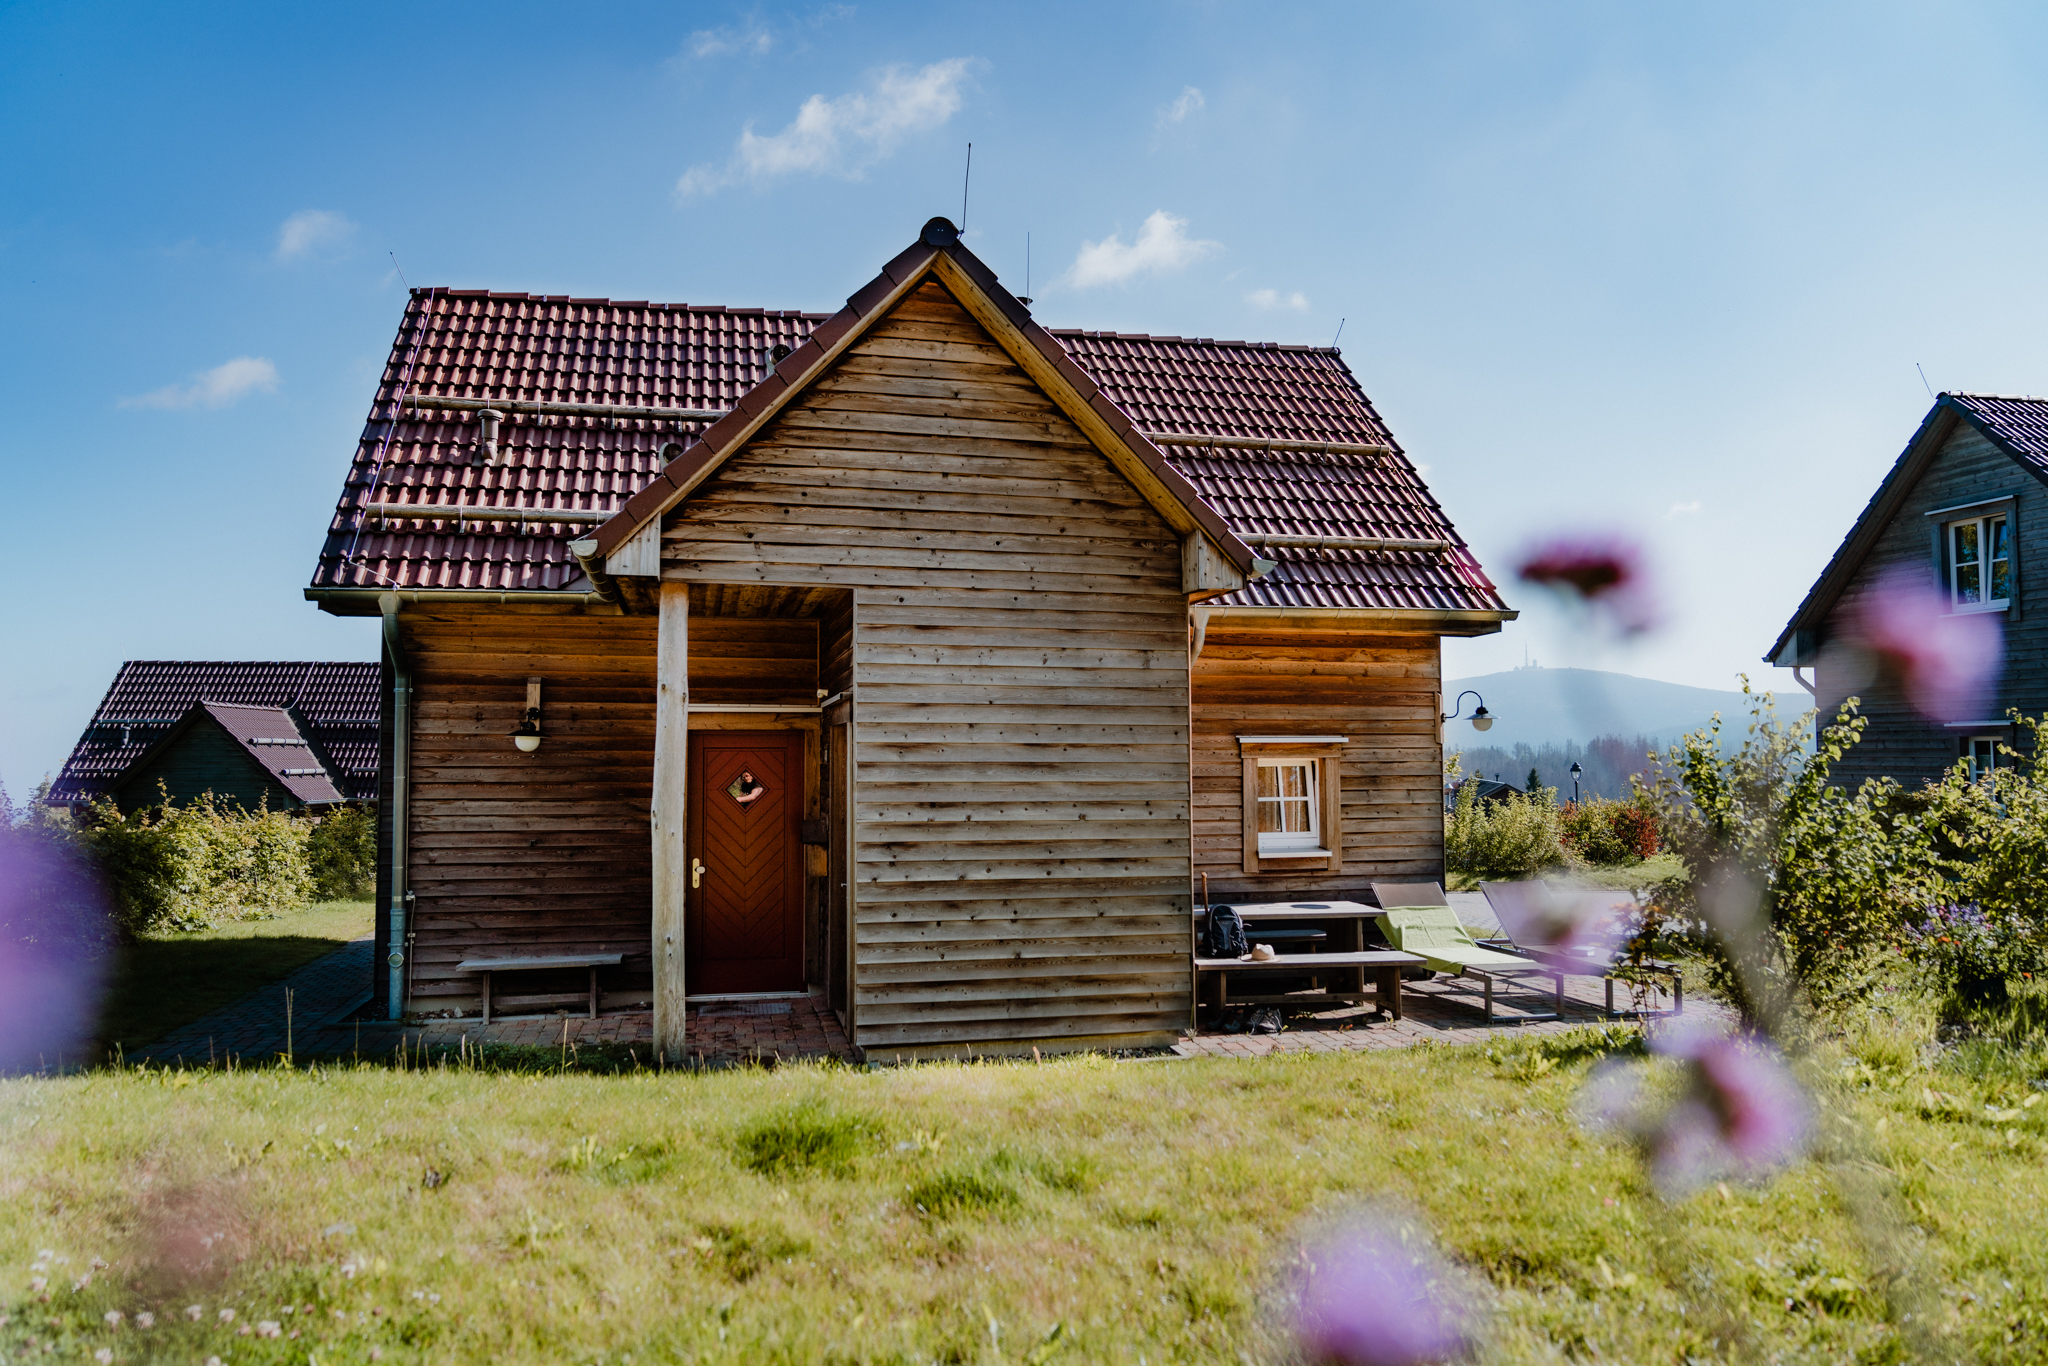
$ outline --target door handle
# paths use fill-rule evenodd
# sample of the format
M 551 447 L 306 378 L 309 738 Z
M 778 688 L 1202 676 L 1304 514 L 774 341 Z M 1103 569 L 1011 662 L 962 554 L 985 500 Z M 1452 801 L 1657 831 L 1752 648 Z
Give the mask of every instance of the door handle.
M 706 871 L 705 865 L 699 860 L 693 857 L 691 875 L 691 886 L 694 890 L 700 886 L 702 874 Z

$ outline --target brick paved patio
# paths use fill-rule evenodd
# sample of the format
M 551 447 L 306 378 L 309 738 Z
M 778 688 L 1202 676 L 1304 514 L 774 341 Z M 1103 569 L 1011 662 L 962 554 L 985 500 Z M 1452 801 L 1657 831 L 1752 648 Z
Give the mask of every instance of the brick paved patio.
M 494 1019 L 487 1028 L 479 1019 L 433 1021 L 402 1027 L 387 1021 L 346 1019 L 366 998 L 372 954 L 371 940 L 362 939 L 130 1056 L 130 1060 L 193 1065 L 272 1062 L 287 1050 L 286 990 L 291 992 L 290 1050 L 297 1059 L 345 1057 L 381 1058 L 399 1051 L 430 1056 L 487 1044 L 550 1048 L 616 1045 L 651 1051 L 652 1018 L 645 1010 L 599 1016 L 559 1014 Z M 1488 1027 L 1478 993 L 1446 979 L 1404 984 L 1404 1018 L 1396 1023 L 1364 1005 L 1294 1012 L 1277 1036 L 1216 1033 L 1204 1010 L 1204 1029 L 1180 1040 L 1171 1050 L 1176 1056 L 1261 1056 L 1278 1052 L 1342 1052 L 1406 1047 L 1425 1041 L 1454 1044 L 1561 1031 L 1607 1018 L 1599 981 L 1568 978 L 1566 1012 L 1561 1020 L 1530 1020 L 1528 1012 L 1549 1010 L 1547 992 L 1505 989 L 1496 1000 L 1500 1022 Z M 818 996 L 777 1000 L 718 1002 L 690 1008 L 686 1028 L 691 1047 L 687 1065 L 712 1067 L 829 1058 L 852 1061 L 844 1032 Z M 1726 1012 L 1711 1002 L 1688 1002 L 1687 1011 L 1718 1019 Z M 1668 995 L 1646 1002 L 1651 1010 L 1668 1010 Z M 1627 989 L 1617 988 L 1617 1007 L 1629 1005 Z

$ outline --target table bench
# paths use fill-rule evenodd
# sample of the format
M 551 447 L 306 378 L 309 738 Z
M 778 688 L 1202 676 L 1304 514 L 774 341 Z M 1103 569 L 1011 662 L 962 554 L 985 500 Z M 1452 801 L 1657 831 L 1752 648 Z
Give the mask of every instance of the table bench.
M 457 971 L 482 973 L 482 1020 L 485 1025 L 491 1021 L 493 997 L 493 975 L 498 972 L 561 969 L 583 967 L 589 969 L 588 1008 L 590 1018 L 597 1019 L 599 1001 L 597 971 L 599 967 L 618 966 L 623 960 L 623 952 L 464 960 L 458 964 Z M 524 1006 L 573 1004 L 583 1001 L 584 993 L 552 993 L 540 995 L 507 999 L 506 1003 Z
M 1396 1020 L 1402 1018 L 1400 978 L 1402 968 L 1420 965 L 1423 960 L 1415 954 L 1388 950 L 1278 955 L 1262 961 L 1227 958 L 1194 958 L 1198 998 L 1203 975 L 1215 979 L 1215 1007 L 1220 1010 L 1239 1005 L 1282 1005 L 1311 1006 L 1333 1001 L 1359 1002 L 1375 998 L 1380 1008 Z M 1311 976 L 1312 981 L 1339 971 L 1356 979 L 1354 989 L 1321 988 L 1318 995 L 1302 994 L 1230 997 L 1229 979 L 1232 974 Z M 1367 975 L 1374 978 L 1374 995 L 1369 999 L 1364 987 Z

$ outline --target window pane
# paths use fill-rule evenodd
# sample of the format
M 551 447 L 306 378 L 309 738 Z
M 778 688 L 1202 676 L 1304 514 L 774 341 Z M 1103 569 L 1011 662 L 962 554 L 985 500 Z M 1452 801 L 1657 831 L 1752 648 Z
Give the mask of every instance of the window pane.
M 1974 564 L 1957 566 L 1955 581 L 1955 595 L 1957 603 L 1975 603 L 1981 600 L 1980 589 L 1980 567 Z
M 1292 837 L 1289 842 L 1306 846 L 1314 843 L 1314 766 L 1311 762 L 1260 766 L 1257 771 L 1257 829 L 1262 835 Z
M 2011 595 L 2009 538 L 2006 518 L 1994 518 L 1989 521 L 1987 531 L 1987 544 L 1990 572 L 1989 601 L 2008 601 Z
M 1955 556 L 1956 565 L 1973 564 L 1978 561 L 1978 524 L 1974 522 L 1956 524 L 1953 528 Z

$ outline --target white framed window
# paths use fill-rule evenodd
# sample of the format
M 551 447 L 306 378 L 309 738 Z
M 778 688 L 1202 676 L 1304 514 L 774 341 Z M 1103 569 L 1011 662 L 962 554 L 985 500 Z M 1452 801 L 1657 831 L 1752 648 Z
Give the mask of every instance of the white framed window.
M 1319 735 L 1238 736 L 1242 766 L 1242 868 L 1245 873 L 1336 870 L 1342 867 L 1342 753 L 1348 737 Z
M 2002 740 L 1996 736 L 1973 736 L 1966 741 L 1967 749 L 1966 758 L 1970 777 L 1974 780 L 1983 780 L 1997 764 L 1997 749 Z
M 2012 559 L 2009 516 L 2003 511 L 1945 523 L 1944 550 L 1952 608 L 1957 611 L 2001 610 L 2010 604 Z
M 1315 759 L 1263 758 L 1256 761 L 1256 832 L 1260 856 L 1326 852 L 1321 843 L 1321 797 L 1319 783 L 1320 761 Z

